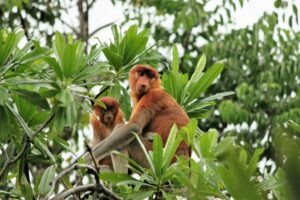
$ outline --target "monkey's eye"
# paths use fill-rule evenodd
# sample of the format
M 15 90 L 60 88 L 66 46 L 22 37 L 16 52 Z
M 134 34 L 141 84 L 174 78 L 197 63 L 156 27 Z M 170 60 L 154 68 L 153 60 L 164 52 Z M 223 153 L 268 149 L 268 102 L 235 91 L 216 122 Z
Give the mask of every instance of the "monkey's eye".
M 147 75 L 150 79 L 153 79 L 154 77 L 154 75 L 150 72 L 148 72 Z
M 108 106 L 106 106 L 106 111 L 108 111 L 112 109 L 112 107 Z
M 144 76 L 145 74 L 145 72 L 143 71 L 139 71 L 138 74 L 140 76 Z

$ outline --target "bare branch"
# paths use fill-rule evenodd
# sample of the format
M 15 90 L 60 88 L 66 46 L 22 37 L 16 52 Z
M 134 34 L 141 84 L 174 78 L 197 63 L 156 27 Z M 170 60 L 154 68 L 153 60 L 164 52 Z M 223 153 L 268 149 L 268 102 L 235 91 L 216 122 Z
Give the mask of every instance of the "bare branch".
M 109 26 L 110 26 L 116 22 L 114 21 L 109 23 L 108 23 L 99 27 L 93 31 L 93 32 L 88 35 L 88 39 L 89 39 L 98 32 L 103 29 Z
M 27 27 L 26 26 L 26 22 L 22 15 L 20 11 L 20 9 L 18 9 L 18 13 L 22 27 L 24 31 L 26 37 L 29 41 L 29 36 Z
M 116 195 L 111 191 L 105 187 L 100 183 L 99 177 L 97 171 L 92 167 L 88 165 L 76 164 L 74 165 L 73 165 L 63 171 L 56 177 L 55 178 L 51 184 L 54 187 L 57 181 L 63 176 L 75 169 L 82 168 L 83 168 L 87 169 L 87 173 L 93 175 L 95 179 L 96 184 L 92 184 L 93 186 L 87 185 L 90 187 L 85 187 L 86 185 L 82 186 L 78 186 L 62 193 L 53 198 L 53 200 L 59 199 L 63 199 L 71 195 L 85 191 L 95 191 L 103 193 L 106 196 L 110 198 L 108 199 L 113 199 L 117 200 L 121 199 L 120 197 Z
M 55 117 L 55 113 L 52 113 L 51 115 L 43 125 L 37 130 L 33 133 L 30 139 L 31 139 L 32 142 L 33 138 L 45 128 L 47 127 L 54 118 Z
M 91 155 L 94 166 L 98 174 L 100 171 L 100 170 L 98 166 L 97 161 L 92 151 L 92 149 L 88 144 L 85 140 L 85 145 L 89 154 Z
M 74 188 L 68 190 L 52 198 L 51 200 L 59 200 L 64 199 L 69 196 L 75 194 L 87 191 L 96 191 L 97 189 L 96 185 L 94 184 L 88 184 L 86 185 L 78 186 Z
M 75 33 L 78 38 L 79 36 L 79 32 L 76 30 L 77 29 L 65 21 L 59 18 L 58 19 L 61 23 L 65 25 L 69 28 Z
M 96 0 L 92 0 L 92 2 L 88 4 L 88 11 L 91 7 L 92 9 L 93 4 L 97 1 Z

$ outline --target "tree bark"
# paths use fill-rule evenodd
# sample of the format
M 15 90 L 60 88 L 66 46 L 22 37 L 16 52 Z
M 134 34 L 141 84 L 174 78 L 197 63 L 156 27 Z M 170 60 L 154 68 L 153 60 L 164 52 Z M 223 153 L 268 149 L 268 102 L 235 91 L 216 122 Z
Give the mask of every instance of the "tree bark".
M 88 1 L 86 0 L 78 0 L 77 3 L 78 10 L 79 14 L 79 37 L 88 44 L 89 32 L 89 19 L 88 15 L 89 9 Z

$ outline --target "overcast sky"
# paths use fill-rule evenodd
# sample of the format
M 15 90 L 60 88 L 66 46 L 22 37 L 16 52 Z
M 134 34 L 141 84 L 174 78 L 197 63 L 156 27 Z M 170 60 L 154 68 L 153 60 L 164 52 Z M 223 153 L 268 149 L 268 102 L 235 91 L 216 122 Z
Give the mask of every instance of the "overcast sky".
M 120 4 L 116 6 L 112 5 L 111 0 L 98 0 L 95 4 L 90 12 L 90 32 L 91 32 L 100 26 L 112 22 L 118 22 L 122 21 L 123 14 L 123 10 Z M 250 0 L 250 2 L 246 2 L 243 8 L 238 8 L 237 12 L 233 16 L 236 23 L 236 27 L 238 28 L 253 24 L 262 16 L 264 12 L 271 12 L 274 8 L 274 0 Z M 112 37 L 110 28 L 107 28 L 97 33 L 96 37 L 98 37 L 103 41 L 109 41 Z M 212 0 L 212 7 L 215 3 L 213 2 L 217 2 L 220 0 Z

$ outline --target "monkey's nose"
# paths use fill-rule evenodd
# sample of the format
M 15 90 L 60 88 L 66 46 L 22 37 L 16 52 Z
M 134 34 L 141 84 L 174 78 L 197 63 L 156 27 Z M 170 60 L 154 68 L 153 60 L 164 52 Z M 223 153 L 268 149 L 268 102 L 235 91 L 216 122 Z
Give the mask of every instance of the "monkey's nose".
M 146 89 L 146 84 L 141 84 L 140 87 L 142 90 Z
M 104 119 L 105 122 L 107 123 L 111 123 L 113 119 L 113 117 L 111 116 L 106 116 Z

